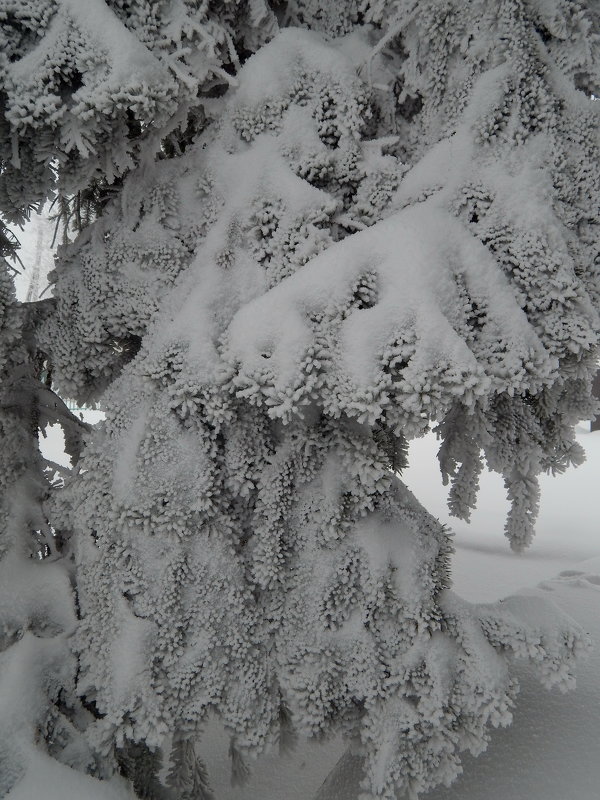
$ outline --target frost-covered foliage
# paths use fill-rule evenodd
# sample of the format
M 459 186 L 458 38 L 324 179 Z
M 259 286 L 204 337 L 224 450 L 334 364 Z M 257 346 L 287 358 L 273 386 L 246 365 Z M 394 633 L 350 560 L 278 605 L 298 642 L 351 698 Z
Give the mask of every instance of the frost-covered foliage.
M 275 18 L 263 0 L 230 0 L 222 3 L 186 0 L 0 0 L 0 208 L 9 218 L 22 219 L 23 208 L 50 195 L 57 179 L 62 192 L 82 191 L 94 179 L 107 178 L 111 183 L 138 162 L 144 143 L 153 155 L 163 138 L 176 129 L 185 130 L 188 120 L 198 123 L 199 95 L 236 81 L 232 74 L 240 66 L 236 48 L 255 49 L 274 32 Z M 168 144 L 175 147 L 180 137 L 176 135 Z
M 76 625 L 68 574 L 55 562 L 62 544 L 48 520 L 45 503 L 51 488 L 47 473 L 56 471 L 42 460 L 38 449 L 37 434 L 50 421 L 71 416 L 59 399 L 36 381 L 36 352 L 31 333 L 41 309 L 30 310 L 16 302 L 9 265 L 0 258 L 0 469 L 0 798 L 4 796 L 25 771 L 33 748 L 42 747 L 68 764 L 92 770 L 95 759 L 79 733 L 85 722 L 85 715 L 74 694 L 76 662 L 66 641 Z M 77 434 L 70 436 L 71 450 L 77 445 Z
M 491 725 L 507 724 L 517 688 L 510 674 L 510 657 L 530 659 L 546 684 L 569 685 L 572 663 L 586 639 L 569 621 L 531 599 L 471 607 L 449 592 L 451 539 L 395 476 L 405 466 L 407 440 L 438 424 L 442 470 L 452 482 L 451 508 L 465 517 L 473 505 L 482 461 L 503 474 L 513 504 L 506 530 L 516 550 L 529 543 L 537 506 L 539 469 L 561 469 L 582 457 L 573 442 L 573 423 L 588 414 L 597 332 L 598 151 L 596 106 L 582 91 L 596 85 L 598 16 L 576 4 L 506 1 L 494 7 L 477 2 L 335 4 L 340 18 L 316 13 L 316 3 L 290 3 L 282 19 L 346 37 L 331 42 L 301 28 L 282 32 L 245 63 L 216 120 L 177 158 L 147 161 L 125 179 L 118 200 L 64 253 L 55 277 L 56 311 L 38 332 L 62 392 L 85 401 L 101 399 L 107 421 L 88 438 L 78 473 L 54 502 L 56 528 L 72 534 L 80 619 L 73 641 L 80 667 L 78 689 L 100 716 L 87 733 L 100 753 L 141 743 L 147 758 L 176 731 L 170 783 L 182 794 L 211 792 L 190 743 L 213 712 L 230 730 L 233 768 L 242 777 L 246 760 L 293 730 L 316 737 L 341 731 L 359 743 L 365 766 L 364 797 L 389 798 L 450 781 L 460 769 L 460 751 L 481 752 Z
M 513 391 L 492 394 L 473 416 L 461 401 L 440 423 L 442 471 L 455 482 L 450 499 L 452 511 L 468 518 L 476 476 L 481 468 L 480 453 L 483 449 L 489 466 L 503 474 L 512 505 L 506 532 L 515 550 L 527 545 L 531 539 L 539 492 L 535 475 L 541 468 L 559 471 L 583 458 L 573 439 L 573 421 L 591 415 L 590 375 L 594 370 L 597 335 L 600 175 L 597 168 L 599 109 L 589 98 L 600 86 L 600 27 L 595 5 L 570 2 L 514 2 L 421 4 L 418 13 L 408 13 L 413 4 L 397 3 L 398 15 L 389 22 L 390 50 L 398 40 L 406 54 L 398 73 L 399 101 L 412 110 L 394 117 L 404 145 L 412 161 L 425 153 L 419 168 L 424 176 L 418 190 L 425 196 L 440 186 L 453 191 L 449 206 L 487 248 L 510 282 L 513 293 L 547 354 L 558 359 L 551 378 L 536 387 L 527 379 Z M 485 343 L 478 329 L 489 318 L 487 307 L 465 287 L 464 301 L 479 344 Z
M 436 413 L 443 442 L 439 457 L 444 475 L 452 480 L 451 511 L 468 519 L 484 452 L 489 466 L 503 474 L 512 504 L 506 531 L 514 549 L 521 549 L 531 541 L 539 494 L 536 476 L 541 469 L 562 470 L 583 458 L 573 435 L 573 420 L 591 416 L 590 375 L 594 370 L 597 335 L 600 175 L 598 169 L 599 108 L 589 97 L 600 92 L 600 20 L 595 3 L 508 0 L 494 5 L 484 2 L 375 2 L 359 4 L 337 3 L 340 21 L 332 30 L 330 17 L 320 15 L 316 4 L 296 0 L 288 5 L 299 22 L 322 28 L 329 34 L 354 28 L 359 20 L 383 26 L 373 50 L 361 52 L 355 38 L 349 37 L 346 52 L 359 53 L 359 72 L 372 88 L 377 112 L 377 132 L 381 135 L 398 134 L 398 142 L 389 148 L 414 168 L 398 190 L 396 206 L 405 207 L 428 200 L 443 204 L 486 248 L 502 271 L 547 357 L 556 359 L 545 377 L 532 359 L 538 383 L 525 373 L 514 385 L 497 386 L 474 406 L 458 397 L 450 412 Z M 497 362 L 493 369 L 501 384 L 511 359 L 488 352 L 489 336 L 500 350 L 511 349 L 501 334 L 489 330 L 489 305 L 473 288 L 461 268 L 454 270 L 453 307 L 462 308 L 461 337 L 478 358 Z
M 215 800 L 209 785 L 205 766 L 197 756 L 193 737 L 183 737 L 178 735 L 174 740 L 171 751 L 171 766 L 166 780 L 167 786 L 173 790 L 179 800 Z

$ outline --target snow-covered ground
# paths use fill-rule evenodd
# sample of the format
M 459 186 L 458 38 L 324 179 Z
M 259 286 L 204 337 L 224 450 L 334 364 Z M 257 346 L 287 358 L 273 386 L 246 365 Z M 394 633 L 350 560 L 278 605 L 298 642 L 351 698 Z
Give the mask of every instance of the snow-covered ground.
M 403 477 L 425 507 L 455 530 L 454 587 L 457 593 L 471 601 L 491 601 L 519 591 L 533 591 L 549 598 L 579 622 L 599 644 L 578 672 L 578 688 L 565 695 L 543 689 L 522 666 L 518 672 L 522 688 L 511 727 L 494 732 L 488 751 L 476 759 L 464 758 L 464 775 L 450 787 L 434 790 L 424 800 L 600 800 L 600 483 L 600 432 L 592 434 L 583 426 L 578 427 L 578 438 L 589 454 L 586 464 L 561 476 L 543 478 L 538 535 L 525 555 L 512 554 L 502 532 L 507 505 L 501 479 L 492 473 L 482 476 L 479 506 L 469 525 L 450 518 L 446 512 L 445 495 L 435 457 L 437 442 L 432 435 L 411 444 L 411 467 Z M 281 757 L 274 753 L 260 760 L 249 783 L 242 787 L 230 786 L 226 737 L 211 727 L 199 748 L 204 754 L 217 800 L 312 800 L 343 749 L 340 742 L 300 745 L 293 754 Z M 40 756 L 26 776 L 8 796 L 12 800 L 123 800 L 132 796 L 119 780 L 103 785 Z M 355 776 L 350 773 L 318 800 L 355 800 L 357 793 Z M 55 461 L 60 450 L 60 437 L 50 431 L 46 445 Z

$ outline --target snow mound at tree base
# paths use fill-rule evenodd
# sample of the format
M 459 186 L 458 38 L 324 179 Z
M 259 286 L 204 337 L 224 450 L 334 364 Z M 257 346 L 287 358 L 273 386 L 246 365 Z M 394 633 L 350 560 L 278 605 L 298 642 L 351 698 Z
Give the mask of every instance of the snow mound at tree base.
M 100 781 L 61 764 L 40 751 L 36 751 L 30 758 L 28 768 L 25 774 L 12 791 L 6 796 L 6 800 L 66 800 L 134 800 L 135 796 L 130 788 L 123 779 L 116 778 L 106 781 Z

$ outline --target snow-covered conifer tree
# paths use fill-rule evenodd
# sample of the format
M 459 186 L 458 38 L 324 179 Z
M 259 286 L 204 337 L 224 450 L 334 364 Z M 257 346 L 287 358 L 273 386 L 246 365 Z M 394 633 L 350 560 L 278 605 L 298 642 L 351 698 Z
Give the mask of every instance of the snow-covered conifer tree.
M 210 16 L 203 4 L 182 2 L 169 4 L 78 2 L 1 0 L 0 13 L 0 208 L 4 220 L 22 223 L 34 205 L 58 193 L 63 223 L 79 232 L 115 193 L 123 174 L 141 159 L 145 138 L 158 137 L 147 146 L 179 153 L 194 129 L 203 125 L 204 111 L 195 100 L 200 85 L 206 94 L 233 80 L 226 71 L 238 47 L 247 39 L 256 47 L 267 30 L 270 13 L 257 2 L 246 26 L 238 24 L 235 3 Z M 110 758 L 85 744 L 79 735 L 91 714 L 75 700 L 74 687 L 79 667 L 67 644 L 75 623 L 70 566 L 57 561 L 66 553 L 65 532 L 54 528 L 52 489 L 63 483 L 55 477 L 57 465 L 48 463 L 39 455 L 38 436 L 49 423 L 59 422 L 64 428 L 67 452 L 76 463 L 83 426 L 50 389 L 51 367 L 39 345 L 38 327 L 53 301 L 30 304 L 16 303 L 9 265 L 2 259 L 0 297 L 0 428 L 2 435 L 0 490 L 0 694 L 1 700 L 0 796 L 27 770 L 32 746 L 39 746 L 71 765 L 103 776 L 117 763 L 132 782 L 140 771 L 144 745 L 111 751 Z M 1 256 L 12 254 L 12 238 L 1 224 Z M 138 762 L 137 772 L 130 767 L 133 758 Z
M 38 449 L 38 436 L 49 423 L 62 422 L 67 432 L 67 447 L 73 455 L 79 446 L 82 423 L 75 420 L 59 398 L 38 378 L 45 366 L 35 341 L 36 322 L 47 311 L 46 304 L 21 304 L 16 302 L 9 263 L 1 258 L 0 263 L 0 467 L 0 796 L 4 796 L 25 772 L 36 744 L 69 765 L 91 770 L 95 767 L 94 755 L 80 734 L 87 716 L 75 695 L 76 662 L 67 641 L 75 626 L 71 581 L 59 562 L 62 541 L 49 521 L 47 503 L 52 487 L 60 484 L 59 467 L 44 460 Z
M 87 730 L 94 748 L 136 781 L 135 757 L 148 760 L 174 736 L 169 785 L 183 796 L 211 793 L 193 745 L 209 715 L 217 714 L 231 734 L 232 763 L 237 771 L 291 728 L 310 737 L 344 732 L 364 764 L 364 797 L 392 798 L 452 780 L 460 769 L 460 751 L 482 751 L 490 726 L 508 724 L 517 688 L 509 667 L 513 657 L 530 659 L 546 685 L 570 685 L 572 663 L 586 639 L 572 623 L 532 597 L 473 607 L 451 593 L 451 538 L 400 482 L 409 440 L 436 424 L 452 513 L 468 518 L 484 462 L 503 475 L 512 505 L 505 532 L 515 550 L 531 540 L 538 501 L 537 474 L 581 461 L 572 426 L 590 413 L 598 327 L 598 110 L 589 96 L 598 89 L 599 15 L 591 3 L 535 0 L 407 2 L 279 3 L 89 2 L 47 1 L 22 15 L 5 68 L 2 203 L 19 210 L 49 194 L 51 171 L 63 192 L 90 190 L 96 219 L 63 251 L 54 279 L 55 309 L 35 330 L 63 396 L 102 403 L 107 421 L 89 435 L 77 471 L 51 502 L 53 524 L 71 544 L 79 619 L 74 639 L 79 693 L 98 718 Z M 32 67 L 54 76 L 34 85 Z

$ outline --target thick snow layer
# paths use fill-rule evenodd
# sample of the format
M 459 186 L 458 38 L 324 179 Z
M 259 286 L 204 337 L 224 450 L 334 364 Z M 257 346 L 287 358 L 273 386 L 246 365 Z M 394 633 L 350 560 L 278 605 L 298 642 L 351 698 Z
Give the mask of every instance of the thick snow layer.
M 543 358 L 541 345 L 505 281 L 484 249 L 447 213 L 423 202 L 419 207 L 407 209 L 329 248 L 288 279 L 240 309 L 229 328 L 232 353 L 250 373 L 258 372 L 263 364 L 265 351 L 269 353 L 269 368 L 273 371 L 277 388 L 282 390 L 291 384 L 311 335 L 310 320 L 316 315 L 327 315 L 337 306 L 341 307 L 349 288 L 356 284 L 367 271 L 377 272 L 379 300 L 374 306 L 348 315 L 340 335 L 340 352 L 344 370 L 351 381 L 365 390 L 371 388 L 381 365 L 379 356 L 398 331 L 413 324 L 420 344 L 414 368 L 424 374 L 444 363 L 463 377 L 458 383 L 469 399 L 470 393 L 483 394 L 490 390 L 490 377 L 484 377 L 473 353 L 452 328 L 443 310 L 444 299 L 454 291 L 448 274 L 447 251 L 451 251 L 478 295 L 495 298 L 487 313 L 494 316 L 499 330 L 510 331 L 505 343 L 510 355 L 506 370 L 515 372 L 507 380 L 510 387 L 525 377 L 525 365 L 532 359 Z
M 558 477 L 542 479 L 541 511 L 537 535 L 530 549 L 520 556 L 511 552 L 503 533 L 506 504 L 501 478 L 488 472 L 482 476 L 479 505 L 470 525 L 450 518 L 445 509 L 445 494 L 434 457 L 438 446 L 433 434 L 411 444 L 410 467 L 403 477 L 422 503 L 455 531 L 454 590 L 469 601 L 489 602 L 521 590 L 548 597 L 580 623 L 600 644 L 600 506 L 597 501 L 597 478 L 600 467 L 600 433 L 591 434 L 581 425 L 577 437 L 588 453 L 587 463 Z M 464 757 L 464 774 L 449 788 L 441 787 L 426 796 L 426 800 L 598 800 L 600 781 L 600 649 L 597 645 L 589 659 L 578 668 L 576 691 L 565 694 L 543 689 L 525 666 L 516 668 L 522 687 L 511 727 L 494 732 L 488 751 L 478 758 Z M 210 726 L 198 749 L 208 766 L 211 782 L 218 800 L 312 800 L 345 749 L 339 740 L 324 744 L 300 743 L 292 754 L 281 756 L 275 751 L 259 760 L 247 785 L 231 786 L 227 736 Z M 8 796 L 8 800 L 121 800 L 132 797 L 118 780 L 103 784 L 60 765 L 40 754 L 34 758 L 25 777 Z M 358 796 L 356 761 L 347 758 L 347 768 L 318 795 L 318 800 L 355 800 Z M 49 441 L 48 457 L 60 461 L 60 440 Z
M 135 800 L 135 796 L 122 780 L 115 778 L 109 781 L 99 781 L 61 764 L 40 752 L 32 757 L 29 768 L 25 776 L 7 796 L 7 800 Z

